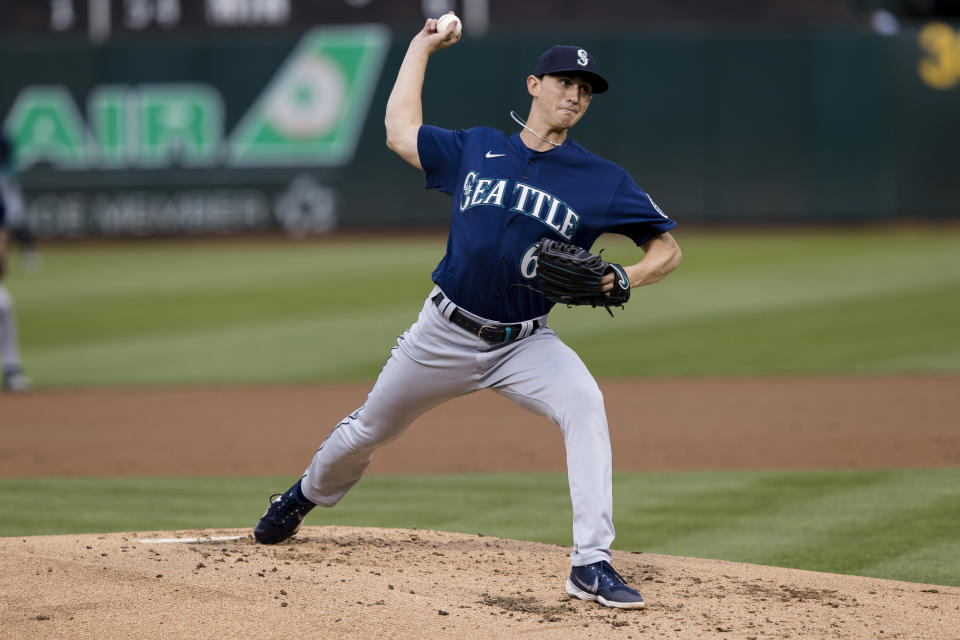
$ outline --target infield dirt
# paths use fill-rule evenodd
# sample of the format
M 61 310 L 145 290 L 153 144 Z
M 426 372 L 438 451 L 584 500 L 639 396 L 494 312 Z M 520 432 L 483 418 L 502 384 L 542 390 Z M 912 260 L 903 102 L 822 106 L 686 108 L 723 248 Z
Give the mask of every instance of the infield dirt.
M 633 470 L 944 467 L 960 465 L 960 376 L 901 378 L 824 378 L 704 381 L 606 381 L 601 383 L 609 420 L 615 469 Z M 330 430 L 364 401 L 369 385 L 89 390 L 39 392 L 20 397 L 0 396 L 0 476 L 145 475 L 299 475 Z M 565 470 L 565 458 L 560 430 L 545 418 L 530 414 L 492 392 L 480 392 L 448 402 L 421 416 L 402 436 L 376 453 L 369 472 L 408 473 Z
M 0 539 L 0 588 L 5 596 L 0 631 L 2 638 L 128 639 L 133 638 L 507 638 L 530 637 L 561 638 L 913 638 L 929 640 L 955 638 L 960 627 L 960 589 L 689 558 L 614 552 L 614 562 L 625 578 L 645 592 L 649 607 L 641 611 L 618 611 L 566 597 L 562 587 L 569 568 L 565 547 L 443 532 L 308 526 L 289 542 L 273 547 L 258 546 L 244 529 L 209 532 L 169 532 Z M 174 536 L 244 536 L 237 540 L 206 542 L 140 542 Z
M 616 567 L 648 599 L 646 610 L 622 612 L 567 598 L 562 588 L 568 569 L 568 548 L 472 535 L 410 530 L 306 527 L 292 541 L 272 547 L 255 545 L 247 530 L 76 535 L 0 539 L 0 638 L 275 638 L 335 636 L 345 638 L 714 638 L 890 638 L 957 639 L 960 635 L 960 589 L 653 554 L 614 552 Z M 960 463 L 960 379 L 954 376 L 926 378 L 852 380 L 631 381 L 603 383 L 617 469 L 740 469 L 955 466 Z M 348 386 L 43 392 L 0 400 L 0 476 L 298 474 L 332 426 L 363 401 L 367 386 Z M 376 456 L 370 472 L 441 472 L 563 469 L 563 447 L 555 426 L 488 392 L 462 398 L 429 412 Z M 165 538 L 202 538 L 240 536 L 232 540 L 155 542 Z

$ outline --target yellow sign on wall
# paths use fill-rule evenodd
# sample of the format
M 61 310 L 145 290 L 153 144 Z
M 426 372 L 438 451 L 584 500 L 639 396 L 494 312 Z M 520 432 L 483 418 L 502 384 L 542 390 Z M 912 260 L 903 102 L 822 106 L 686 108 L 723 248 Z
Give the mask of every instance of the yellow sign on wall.
M 921 79 L 930 87 L 940 90 L 947 90 L 952 89 L 960 85 L 960 30 L 954 30 L 950 25 L 940 22 L 934 22 L 927 25 L 919 32 L 919 44 L 922 50 L 929 55 L 919 62 L 918 68 Z

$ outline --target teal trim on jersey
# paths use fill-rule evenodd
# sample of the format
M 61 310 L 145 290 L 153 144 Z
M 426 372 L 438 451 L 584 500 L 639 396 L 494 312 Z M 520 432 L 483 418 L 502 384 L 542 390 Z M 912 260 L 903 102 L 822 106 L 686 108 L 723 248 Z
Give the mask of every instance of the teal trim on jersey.
M 509 342 L 511 338 L 512 328 L 506 325 L 505 330 L 505 337 L 503 341 L 505 343 Z

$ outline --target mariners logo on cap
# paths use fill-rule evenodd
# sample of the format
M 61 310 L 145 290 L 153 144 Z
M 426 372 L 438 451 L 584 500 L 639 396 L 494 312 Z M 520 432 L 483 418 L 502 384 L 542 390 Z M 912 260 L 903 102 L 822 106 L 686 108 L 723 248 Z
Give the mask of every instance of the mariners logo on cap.
M 538 77 L 549 74 L 577 72 L 587 79 L 592 86 L 592 93 L 597 94 L 607 91 L 609 85 L 606 80 L 598 73 L 595 59 L 590 55 L 586 49 L 569 45 L 555 45 L 543 53 L 538 59 L 531 75 Z

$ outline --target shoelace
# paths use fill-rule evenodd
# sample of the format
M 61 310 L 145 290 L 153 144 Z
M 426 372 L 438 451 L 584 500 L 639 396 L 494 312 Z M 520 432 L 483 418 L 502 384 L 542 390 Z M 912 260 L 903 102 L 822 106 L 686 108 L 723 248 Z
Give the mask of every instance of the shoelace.
M 275 515 L 275 520 L 281 523 L 286 522 L 289 518 L 294 517 L 300 518 L 300 507 L 295 500 L 283 500 L 283 494 L 274 494 L 270 496 L 270 503 L 272 506 L 275 502 L 274 498 L 280 498 Z
M 618 581 L 620 585 L 627 586 L 625 581 L 622 577 L 610 564 L 606 562 L 602 562 L 600 567 L 601 581 L 604 573 L 609 574 Z

